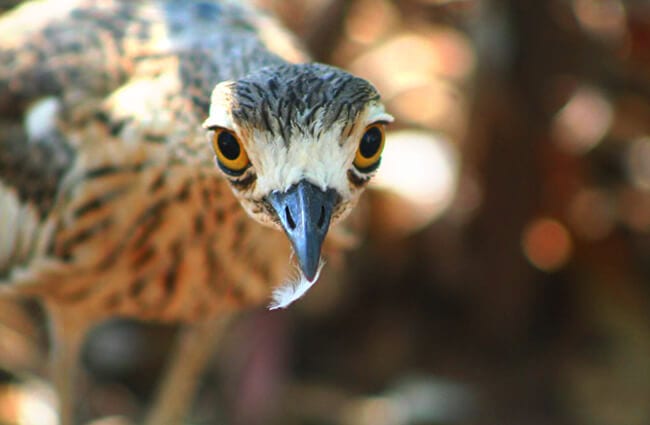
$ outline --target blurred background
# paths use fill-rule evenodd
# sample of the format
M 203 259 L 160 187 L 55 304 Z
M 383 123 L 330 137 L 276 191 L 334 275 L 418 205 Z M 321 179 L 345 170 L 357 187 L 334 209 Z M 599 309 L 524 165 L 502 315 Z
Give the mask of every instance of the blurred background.
M 650 1 L 640 0 L 258 0 L 291 28 L 319 61 L 334 64 L 373 81 L 396 120 L 391 129 L 381 171 L 356 221 L 368 231 L 360 249 L 329 263 L 322 281 L 303 299 L 284 312 L 254 311 L 242 317 L 229 332 L 205 377 L 193 417 L 193 424 L 418 425 L 456 424 L 589 425 L 641 425 L 650 423 Z M 137 416 L 149 401 L 176 330 L 121 321 L 99 327 L 85 348 L 87 417 L 108 417 L 94 424 L 124 424 L 123 416 Z M 46 337 L 35 307 L 0 306 L 0 415 L 0 424 L 55 424 L 52 392 L 43 376 Z M 3 1 L 0 9 L 17 2 Z

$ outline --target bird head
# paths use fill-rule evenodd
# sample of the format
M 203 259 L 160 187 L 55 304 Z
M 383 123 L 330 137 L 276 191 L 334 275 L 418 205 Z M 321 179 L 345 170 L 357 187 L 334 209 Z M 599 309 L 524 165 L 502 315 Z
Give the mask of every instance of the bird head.
M 384 126 L 393 119 L 384 109 L 376 89 L 367 81 L 334 67 L 320 64 L 296 64 L 263 68 L 235 81 L 226 81 L 217 85 L 212 93 L 209 117 L 204 124 L 214 151 L 217 166 L 229 181 L 233 191 L 248 214 L 262 224 L 282 229 L 290 240 L 302 273 L 311 282 L 317 277 L 322 243 L 330 226 L 347 216 L 379 165 L 384 139 Z

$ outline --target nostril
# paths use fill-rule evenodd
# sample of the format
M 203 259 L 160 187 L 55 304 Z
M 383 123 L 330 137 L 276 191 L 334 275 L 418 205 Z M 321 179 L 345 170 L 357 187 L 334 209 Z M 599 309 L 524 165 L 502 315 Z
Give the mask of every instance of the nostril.
M 288 225 L 291 230 L 295 230 L 296 226 L 296 224 L 290 212 L 289 208 L 285 206 L 285 214 L 286 220 Z
M 323 228 L 323 227 L 325 223 L 325 207 L 323 206 L 321 206 L 320 215 L 317 225 L 318 228 Z

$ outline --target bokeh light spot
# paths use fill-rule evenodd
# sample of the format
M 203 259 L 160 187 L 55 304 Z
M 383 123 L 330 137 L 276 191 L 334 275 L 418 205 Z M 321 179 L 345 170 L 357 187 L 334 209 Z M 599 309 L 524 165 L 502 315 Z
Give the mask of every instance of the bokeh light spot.
M 0 386 L 0 423 L 18 424 L 25 425 L 56 425 L 58 421 L 55 405 L 56 397 L 54 392 L 50 386 L 41 380 L 30 378 L 19 385 L 13 384 L 6 386 Z
M 572 243 L 570 235 L 565 226 L 560 223 L 556 220 L 549 218 L 541 218 L 533 221 L 524 229 L 522 244 L 525 255 L 532 265 L 541 270 L 548 272 L 552 272 L 558 270 L 566 264 L 570 258 L 572 251 Z
M 399 198 L 394 207 L 385 213 L 392 217 L 393 225 L 410 229 L 420 228 L 444 212 L 450 205 L 456 192 L 459 161 L 457 152 L 449 142 L 426 131 L 405 130 L 390 133 L 382 157 L 382 163 L 378 173 L 372 182 L 372 186 L 394 194 Z
M 593 35 L 603 38 L 613 40 L 617 40 L 623 37 L 626 32 L 626 15 L 625 6 L 621 0 L 573 0 L 573 9 L 575 17 L 583 29 Z
M 553 123 L 552 132 L 553 138 L 564 151 L 574 154 L 584 154 L 596 146 L 603 139 L 610 127 L 613 115 L 611 104 L 597 88 L 582 86 L 577 89 L 564 107 L 558 112 Z
M 349 65 L 350 70 L 373 81 L 382 93 L 382 97 L 389 98 L 404 90 L 425 85 L 440 77 L 456 80 L 464 80 L 474 71 L 476 59 L 470 43 L 462 34 L 450 29 L 442 29 L 436 30 L 432 29 L 422 34 L 408 31 L 399 33 L 360 56 Z
M 398 12 L 392 3 L 385 0 L 360 0 L 353 3 L 350 7 L 350 13 L 345 23 L 345 31 L 347 35 L 351 40 L 361 44 L 370 44 L 375 42 L 395 25 L 398 19 Z
M 439 81 L 432 81 L 428 84 L 404 90 L 392 98 L 388 104 L 388 109 L 398 118 L 426 127 L 438 124 L 437 128 L 446 134 L 455 135 L 461 134 L 466 125 L 461 97 L 453 86 Z

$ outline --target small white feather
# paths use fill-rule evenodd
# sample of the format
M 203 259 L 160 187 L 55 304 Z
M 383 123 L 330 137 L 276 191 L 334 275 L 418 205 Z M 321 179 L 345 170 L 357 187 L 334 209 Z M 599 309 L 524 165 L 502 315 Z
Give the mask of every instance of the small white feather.
M 297 275 L 291 277 L 284 283 L 273 291 L 272 297 L 273 299 L 268 308 L 269 310 L 273 310 L 281 308 L 285 308 L 304 295 L 317 281 L 323 266 L 326 263 L 321 259 L 317 272 L 313 280 L 309 281 L 304 275 L 300 269 L 296 267 Z

